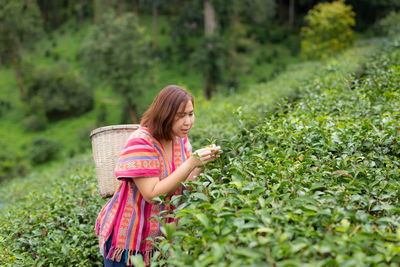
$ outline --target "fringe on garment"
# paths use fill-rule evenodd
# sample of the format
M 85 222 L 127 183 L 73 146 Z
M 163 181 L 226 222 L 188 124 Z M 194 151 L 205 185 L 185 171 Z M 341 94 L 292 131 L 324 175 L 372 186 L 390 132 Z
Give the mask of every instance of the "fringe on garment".
M 96 221 L 95 229 L 95 233 L 98 237 L 100 234 L 100 222 L 98 221 Z
M 107 255 L 106 256 L 107 259 L 114 261 L 121 262 L 122 259 L 128 266 L 133 266 L 132 256 L 134 256 L 138 254 L 142 255 L 145 265 L 148 266 L 153 255 L 154 250 L 152 251 L 143 251 L 145 252 L 135 250 L 119 248 L 117 247 L 111 247 Z

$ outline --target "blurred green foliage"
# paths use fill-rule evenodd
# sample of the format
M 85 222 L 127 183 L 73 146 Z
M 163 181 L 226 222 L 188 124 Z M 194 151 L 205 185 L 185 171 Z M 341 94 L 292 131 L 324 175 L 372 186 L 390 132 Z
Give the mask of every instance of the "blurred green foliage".
M 93 87 L 89 86 L 67 63 L 58 63 L 49 68 L 42 68 L 26 67 L 24 75 L 24 82 L 26 86 L 26 95 L 22 98 L 26 105 L 28 115 L 33 114 L 37 114 L 42 117 L 42 111 L 49 120 L 54 121 L 68 117 L 79 116 L 91 110 L 94 104 L 93 93 Z M 28 64 L 26 65 L 33 66 Z
M 61 144 L 51 139 L 43 137 L 39 137 L 32 140 L 31 146 L 28 154 L 29 158 L 34 165 L 43 164 L 50 161 L 54 159 L 60 151 L 61 149 Z
M 0 98 L 0 117 L 9 110 L 11 109 L 11 105 L 10 101 L 5 100 Z
M 152 80 L 154 76 L 152 69 L 152 59 L 151 55 L 150 44 L 144 34 L 144 30 L 139 25 L 135 15 L 127 13 L 119 17 L 112 13 L 107 13 L 102 18 L 98 25 L 93 27 L 83 45 L 81 52 L 84 63 L 88 72 L 96 78 L 91 80 L 94 82 L 101 80 L 109 83 L 115 91 L 121 95 L 121 98 L 130 113 L 132 119 L 135 123 L 139 123 L 138 112 L 138 106 L 141 101 L 146 89 L 152 86 Z
M 32 39 L 36 38 L 43 32 L 42 25 L 43 22 L 41 16 L 40 11 L 35 1 L 13 0 L 0 0 L 0 62 L 16 61 L 23 46 L 30 46 Z
M 375 34 L 380 35 L 384 35 L 392 37 L 397 37 L 400 33 L 400 11 L 396 12 L 397 11 L 391 11 L 388 15 L 377 22 L 374 26 L 374 30 Z
M 301 30 L 302 40 L 301 44 L 302 54 L 308 58 L 320 58 L 327 57 L 338 51 L 342 50 L 350 46 L 353 42 L 353 33 L 352 28 L 355 24 L 355 14 L 352 10 L 352 7 L 345 4 L 343 0 L 339 0 L 331 3 L 321 3 L 316 5 L 313 9 L 309 11 L 305 18 L 306 25 Z
M 30 166 L 27 158 L 24 158 L 23 153 L 10 151 L 2 141 L 0 144 L 2 148 L 0 151 L 0 183 L 10 182 L 14 178 L 23 176 L 27 174 L 30 170 Z
M 204 94 L 207 99 L 211 99 L 212 95 L 215 94 L 216 90 L 217 83 L 221 81 L 223 72 L 226 65 L 226 57 L 227 57 L 225 45 L 222 39 L 217 35 L 213 35 L 209 36 L 205 36 L 202 41 L 200 47 L 193 56 L 193 63 L 196 68 L 203 74 L 204 82 Z
M 33 113 L 27 114 L 23 121 L 24 127 L 26 131 L 36 132 L 45 130 L 47 128 L 49 123 L 47 118 L 43 110 L 38 110 Z M 39 98 L 33 98 L 31 104 L 37 102 Z M 32 108 L 31 106 L 31 110 L 35 108 Z

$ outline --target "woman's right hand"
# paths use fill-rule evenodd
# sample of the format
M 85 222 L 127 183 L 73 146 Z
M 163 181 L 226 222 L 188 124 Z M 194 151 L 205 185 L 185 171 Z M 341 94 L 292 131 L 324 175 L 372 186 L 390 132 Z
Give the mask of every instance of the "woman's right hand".
M 197 161 L 196 162 L 196 167 L 199 167 L 206 164 L 207 163 L 212 161 L 219 157 L 221 152 L 222 152 L 220 146 L 216 146 L 213 144 L 212 146 L 206 147 L 195 151 L 192 155 Z

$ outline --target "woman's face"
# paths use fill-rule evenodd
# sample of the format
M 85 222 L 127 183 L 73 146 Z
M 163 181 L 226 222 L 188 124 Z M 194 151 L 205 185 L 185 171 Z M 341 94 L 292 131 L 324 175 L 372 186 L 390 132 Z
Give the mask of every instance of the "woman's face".
M 194 122 L 194 110 L 192 102 L 190 100 L 185 103 L 181 104 L 180 108 L 175 116 L 174 121 L 172 127 L 172 131 L 174 136 L 185 137 L 188 133 L 192 126 Z

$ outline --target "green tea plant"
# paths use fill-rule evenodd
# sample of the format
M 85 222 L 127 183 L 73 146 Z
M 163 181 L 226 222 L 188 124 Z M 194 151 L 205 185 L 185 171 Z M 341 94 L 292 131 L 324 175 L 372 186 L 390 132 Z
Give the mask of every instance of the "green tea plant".
M 392 47 L 380 54 L 364 65 L 364 76 L 356 78 L 320 77 L 302 88 L 303 94 L 299 101 L 292 103 L 283 102 L 278 109 L 252 121 L 241 121 L 242 129 L 228 139 L 218 140 L 225 152 L 220 161 L 209 165 L 199 181 L 188 183 L 195 188 L 193 193 L 187 192 L 182 198 L 184 202 L 175 212 L 179 220 L 178 225 L 164 224 L 164 237 L 158 238 L 159 253 L 154 256 L 153 266 L 267 266 L 349 266 L 370 265 L 395 266 L 400 263 L 400 215 L 399 211 L 400 125 L 400 98 L 398 85 L 400 74 L 400 47 Z M 178 197 L 171 201 L 179 201 Z
M 55 165 L 51 170 L 47 169 L 44 174 L 37 171 L 25 180 L 14 180 L 7 185 L 8 191 L 0 190 L 2 201 L 9 200 L 2 211 L 0 208 L 0 266 L 101 266 L 102 258 L 99 253 L 97 239 L 94 233 L 94 223 L 98 212 L 105 201 L 100 199 L 97 192 L 95 175 L 91 157 L 87 155 L 78 157 L 63 164 Z M 36 188 L 32 191 L 27 193 L 27 188 Z
M 254 85 L 246 91 L 238 92 L 229 96 L 216 94 L 212 101 L 202 101 L 202 99 L 196 98 L 196 105 L 195 109 L 199 111 L 200 119 L 196 120 L 193 130 L 190 136 L 193 147 L 200 147 L 207 144 L 205 137 L 211 136 L 218 139 L 222 139 L 230 137 L 235 133 L 241 130 L 243 121 L 255 121 L 258 117 L 262 116 L 266 113 L 276 109 L 279 99 L 285 98 L 291 103 L 302 94 L 302 91 L 312 80 L 326 78 L 335 79 L 339 76 L 345 77 L 351 73 L 356 72 L 361 72 L 360 65 L 367 60 L 368 56 L 374 53 L 377 46 L 381 47 L 377 42 L 370 45 L 360 45 L 326 61 L 312 62 L 307 62 L 292 65 L 284 72 L 269 82 Z M 236 116 L 232 117 L 233 112 Z

